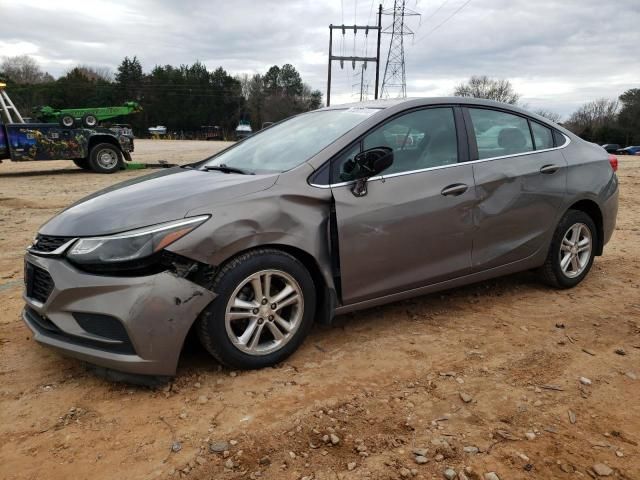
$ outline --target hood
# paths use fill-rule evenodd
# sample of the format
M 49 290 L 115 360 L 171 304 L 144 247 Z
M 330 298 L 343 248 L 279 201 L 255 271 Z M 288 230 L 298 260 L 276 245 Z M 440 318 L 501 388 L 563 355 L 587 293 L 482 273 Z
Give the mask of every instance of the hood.
M 186 217 L 187 212 L 196 208 L 205 209 L 210 207 L 212 212 L 217 204 L 239 197 L 267 189 L 275 183 L 278 174 L 262 175 L 248 175 L 230 174 L 214 171 L 204 171 L 175 167 L 120 183 L 81 199 L 51 219 L 41 227 L 39 233 L 54 236 L 87 236 L 106 235 Z

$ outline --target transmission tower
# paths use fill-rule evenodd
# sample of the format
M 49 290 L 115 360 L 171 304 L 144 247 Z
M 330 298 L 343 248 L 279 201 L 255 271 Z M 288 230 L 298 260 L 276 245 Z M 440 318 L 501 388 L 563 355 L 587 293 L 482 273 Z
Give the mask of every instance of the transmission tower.
M 405 8 L 405 0 L 395 0 L 393 9 L 382 12 L 387 15 L 393 15 L 393 20 L 391 25 L 383 29 L 383 33 L 391 35 L 388 54 L 385 68 L 381 92 L 381 98 L 389 98 L 394 96 L 400 98 L 406 98 L 406 78 L 404 52 L 404 37 L 408 35 L 413 35 L 413 31 L 405 24 L 405 17 L 412 16 L 418 16 L 420 14 L 412 10 Z

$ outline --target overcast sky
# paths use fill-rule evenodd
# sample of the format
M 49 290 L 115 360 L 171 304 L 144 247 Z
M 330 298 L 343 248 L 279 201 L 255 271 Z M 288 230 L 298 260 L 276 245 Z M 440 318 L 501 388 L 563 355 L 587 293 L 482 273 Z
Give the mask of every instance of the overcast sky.
M 328 1 L 274 0 L 127 0 L 115 1 L 93 0 L 0 0 L 0 56 L 30 54 L 53 76 L 59 76 L 77 63 L 116 68 L 125 55 L 137 55 L 147 72 L 157 64 L 187 64 L 199 60 L 212 69 L 220 65 L 231 73 L 263 73 L 273 64 L 292 63 L 300 72 L 305 82 L 326 94 L 328 24 L 374 23 L 378 0 L 336 0 Z M 640 0 L 407 0 L 407 6 L 423 15 L 406 20 L 416 35 L 404 38 L 408 96 L 433 96 L 450 94 L 456 84 L 475 73 L 510 79 L 530 108 L 548 108 L 566 116 L 582 103 L 601 97 L 615 98 L 626 89 L 640 86 Z M 348 64 L 343 70 L 335 62 L 332 95 L 332 104 L 356 100 L 360 79 Z M 365 52 L 364 34 L 348 34 L 343 38 L 336 32 L 333 52 L 362 56 Z M 383 75 L 389 37 L 385 36 L 382 52 L 381 79 Z M 374 69 L 372 63 L 365 74 L 372 95 Z M 365 53 L 374 55 L 375 35 L 371 34 Z M 383 16 L 383 27 L 391 22 L 391 16 Z M 391 7 L 393 0 L 385 0 L 384 7 Z

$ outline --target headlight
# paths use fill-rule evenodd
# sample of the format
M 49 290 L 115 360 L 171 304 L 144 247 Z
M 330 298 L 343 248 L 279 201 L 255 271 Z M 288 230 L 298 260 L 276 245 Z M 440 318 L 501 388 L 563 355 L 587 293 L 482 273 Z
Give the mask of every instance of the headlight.
M 205 215 L 165 223 L 142 228 L 110 236 L 87 238 L 81 238 L 68 251 L 67 256 L 71 261 L 81 264 L 96 264 L 113 263 L 134 261 L 148 257 L 161 250 L 191 232 L 210 217 Z

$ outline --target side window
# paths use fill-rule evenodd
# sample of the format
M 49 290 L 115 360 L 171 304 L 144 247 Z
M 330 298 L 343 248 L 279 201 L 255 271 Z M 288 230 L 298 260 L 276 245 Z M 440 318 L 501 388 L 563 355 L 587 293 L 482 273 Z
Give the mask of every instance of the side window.
M 345 151 L 332 161 L 331 174 L 331 183 L 333 184 L 351 180 L 350 176 L 345 174 L 344 169 L 345 162 L 353 161 L 354 158 L 361 150 L 359 141 L 353 146 Z
M 400 116 L 379 126 L 362 139 L 362 150 L 378 147 L 388 147 L 392 149 L 394 154 L 393 164 L 382 174 L 390 174 L 423 169 L 457 163 L 458 159 L 457 139 L 453 109 L 449 107 L 440 107 L 414 111 Z M 348 151 L 337 159 L 333 171 L 334 175 L 332 182 L 344 181 L 346 177 L 343 168 L 346 161 L 353 158 L 358 151 Z
M 553 130 L 553 134 L 555 142 L 555 146 L 562 146 L 566 141 L 566 139 L 563 134 L 556 130 Z
M 519 116 L 498 111 L 484 109 L 468 108 L 471 118 L 475 134 L 478 150 L 479 159 L 484 159 L 533 151 L 533 145 L 527 119 Z
M 530 122 L 536 149 L 539 150 L 553 148 L 554 144 L 553 137 L 551 129 L 535 122 L 532 121 Z

